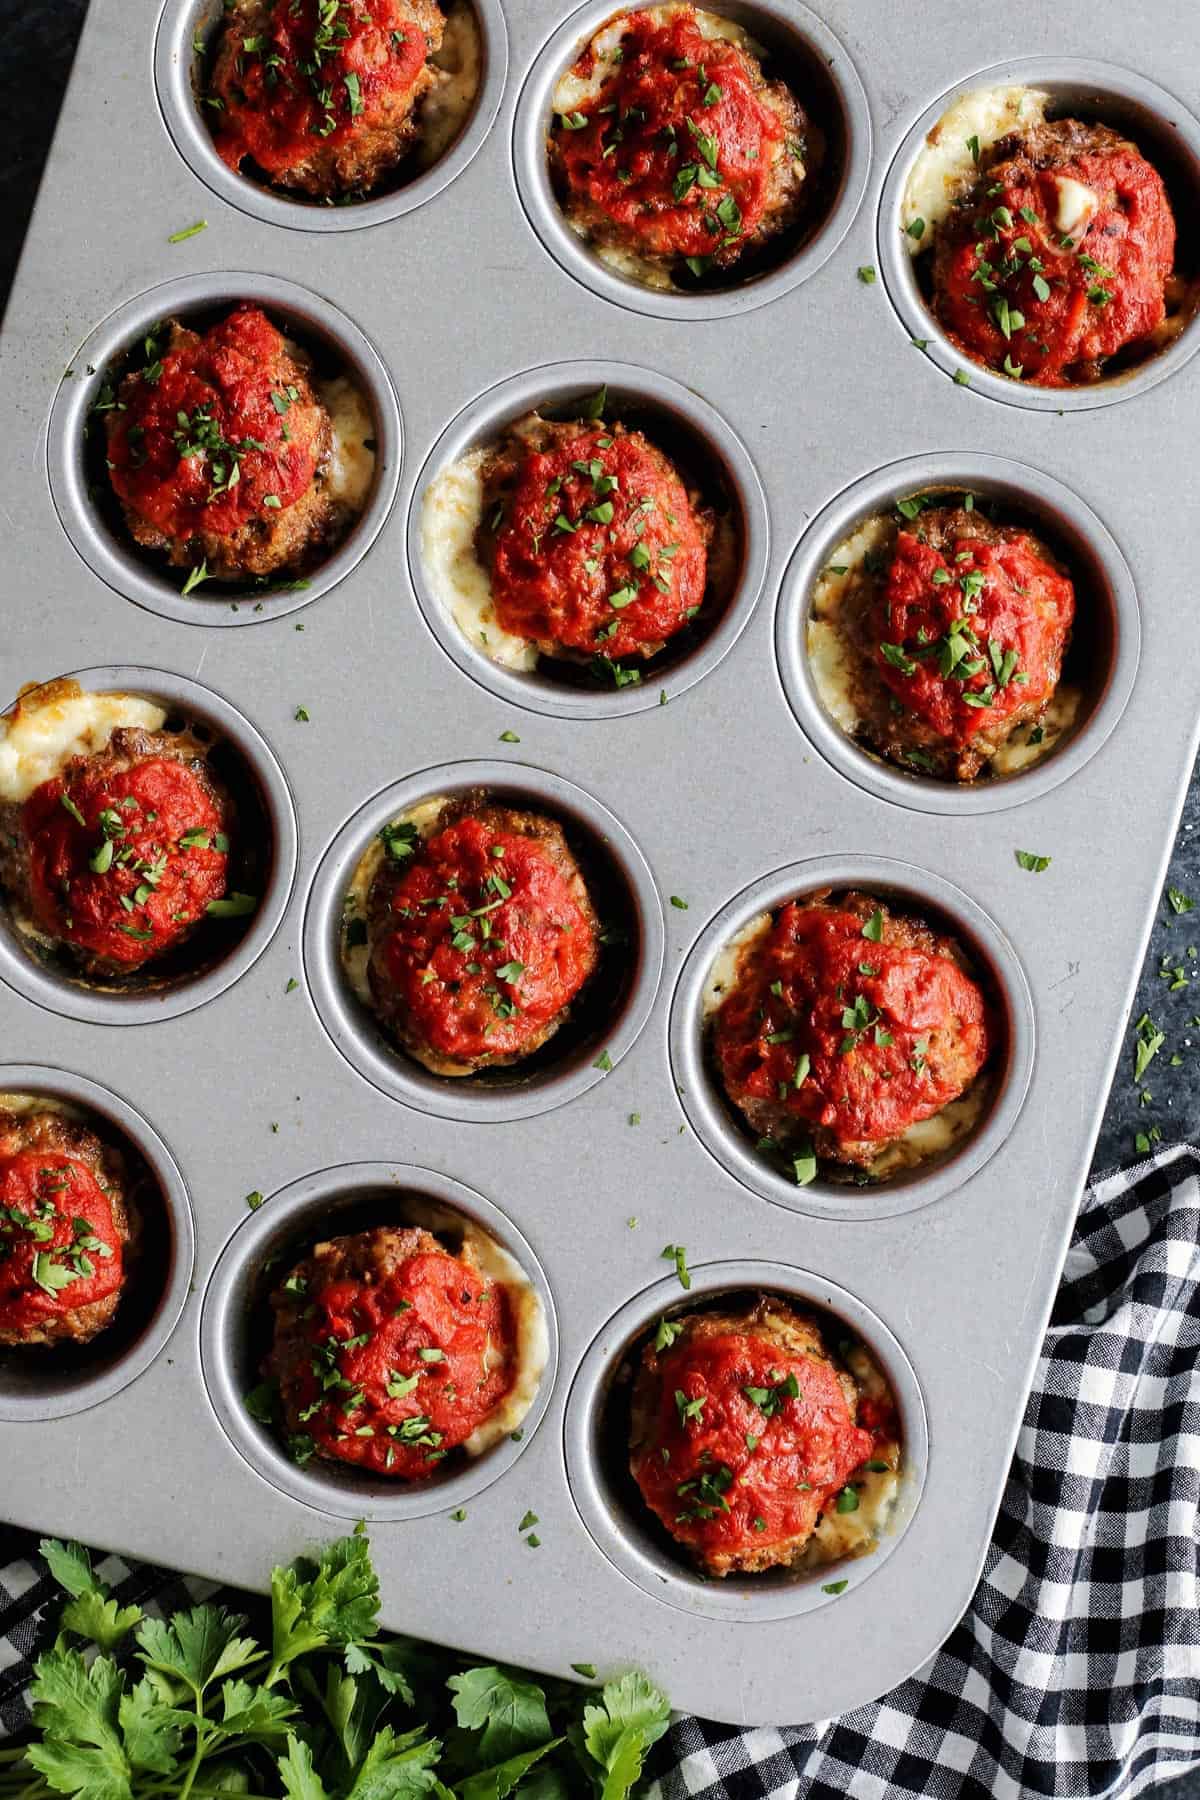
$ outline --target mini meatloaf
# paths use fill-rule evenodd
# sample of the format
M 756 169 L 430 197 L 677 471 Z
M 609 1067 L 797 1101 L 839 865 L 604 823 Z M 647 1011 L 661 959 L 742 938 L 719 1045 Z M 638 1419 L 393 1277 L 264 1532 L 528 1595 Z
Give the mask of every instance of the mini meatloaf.
M 0 797 L 0 882 L 41 939 L 68 953 L 84 974 L 102 979 L 130 975 L 180 944 L 225 896 L 233 803 L 212 772 L 199 745 L 187 734 L 118 726 L 99 749 L 72 756 L 20 801 Z M 48 684 L 20 703 L 33 710 L 36 699 L 65 684 Z
M 757 1135 L 782 1149 L 802 1149 L 835 1163 L 867 1170 L 917 1123 L 932 1118 L 970 1089 L 985 1066 L 989 1048 L 988 1010 L 983 992 L 966 968 L 963 952 L 953 939 L 861 892 L 849 892 L 839 898 L 826 891 L 789 903 L 741 946 L 728 991 L 712 1018 L 712 1051 L 726 1094 Z M 803 1153 L 797 1161 L 797 1177 L 804 1180 Z
M 829 1353 L 816 1320 L 776 1297 L 762 1297 L 743 1309 L 696 1312 L 661 1322 L 636 1371 L 631 1408 L 630 1468 L 641 1495 L 664 1528 L 706 1575 L 720 1577 L 795 1565 L 809 1551 L 823 1515 L 860 1508 L 853 1478 L 868 1462 L 891 1474 L 899 1460 L 894 1409 L 886 1399 L 864 1401 L 854 1374 Z
M 600 926 L 585 882 L 559 823 L 541 815 L 487 803 L 446 803 L 428 836 L 403 823 L 384 829 L 385 855 L 368 895 L 369 983 L 375 1011 L 390 1034 L 424 1066 L 439 1075 L 464 1076 L 489 1067 L 516 1064 L 533 1055 L 555 1032 L 598 965 Z
M 1176 246 L 1175 221 L 1162 177 L 1134 143 L 1110 127 L 1070 119 L 1037 120 L 1000 138 L 980 153 L 976 177 L 940 226 L 932 250 L 933 306 L 948 334 L 974 361 L 1013 377 L 1050 388 L 1094 382 L 1151 347 L 1164 320 Z
M 325 200 L 371 191 L 410 152 L 419 131 L 420 103 L 437 78 L 430 59 L 442 42 L 444 18 L 435 0 L 232 0 L 221 27 L 212 69 L 210 98 L 216 146 L 224 161 L 237 170 L 247 164 L 276 185 Z
M 122 1158 L 84 1126 L 55 1111 L 11 1111 L 0 1104 L 0 1347 L 39 1347 L 87 1343 L 110 1324 L 119 1306 L 136 1234 L 135 1214 L 125 1191 L 126 1179 Z
M 552 176 L 568 221 L 590 243 L 665 281 L 728 268 L 794 223 L 817 145 L 803 110 L 786 85 L 765 78 L 755 45 L 731 22 L 687 5 L 663 5 L 615 15 L 594 36 L 555 92 L 555 120 L 548 144 Z
M 517 1337 L 508 1290 L 482 1273 L 468 1244 L 454 1256 L 424 1229 L 381 1227 L 321 1243 L 291 1270 L 272 1295 L 275 1324 L 274 1343 L 263 1374 L 277 1381 L 292 1453 L 301 1463 L 313 1456 L 408 1480 L 428 1478 L 449 1453 L 466 1445 L 503 1403 L 517 1379 Z
M 882 533 L 882 545 L 844 573 L 842 597 L 832 618 L 859 735 L 885 756 L 907 768 L 965 783 L 990 770 L 1002 751 L 1020 741 L 1025 747 L 1057 695 L 1076 610 L 1073 580 L 1051 550 L 1027 529 L 991 522 L 977 504 L 939 504 L 939 496 L 923 495 L 904 501 L 896 521 Z
M 671 460 L 641 432 L 601 420 L 552 423 L 535 414 L 519 422 L 488 455 L 482 467 L 483 499 L 476 554 L 490 573 L 494 614 L 503 631 L 532 642 L 541 655 L 573 658 L 652 657 L 700 611 L 708 581 L 708 550 L 714 534 L 714 517 L 695 492 L 689 492 Z
M 170 564 L 202 570 L 205 577 L 237 581 L 303 571 L 332 543 L 348 523 L 326 480 L 334 444 L 329 410 L 314 387 L 306 355 L 283 337 L 261 310 L 247 304 L 200 334 L 175 322 L 168 328 L 162 353 L 149 365 L 124 374 L 106 418 L 108 475 L 135 543 L 165 555 Z

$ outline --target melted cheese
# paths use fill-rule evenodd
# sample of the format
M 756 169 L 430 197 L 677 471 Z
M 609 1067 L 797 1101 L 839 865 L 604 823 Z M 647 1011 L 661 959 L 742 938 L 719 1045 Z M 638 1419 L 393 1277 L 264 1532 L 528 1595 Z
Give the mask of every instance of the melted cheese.
M 341 962 L 349 984 L 356 997 L 367 1007 L 373 1006 L 368 973 L 371 951 L 370 939 L 358 944 L 348 944 L 345 925 L 356 919 L 367 920 L 370 890 L 387 853 L 381 838 L 376 834 L 357 864 L 343 900 L 343 928 L 341 932 Z M 436 830 L 446 798 L 439 796 L 421 802 L 390 823 L 413 823 L 422 838 L 428 838 Z
M 535 669 L 539 655 L 533 642 L 505 631 L 496 620 L 489 573 L 480 561 L 476 549 L 476 533 L 482 520 L 483 484 L 481 471 L 488 452 L 480 448 L 442 470 L 431 482 L 424 497 L 421 521 L 421 553 L 425 574 L 436 603 L 450 617 L 469 642 L 501 666 L 525 673 Z
M 87 1125 L 94 1130 L 94 1123 L 87 1112 L 76 1104 L 52 1095 L 34 1095 L 0 1092 L 0 1111 L 21 1118 L 35 1114 L 52 1113 L 74 1123 Z
M 985 1076 L 977 1079 L 963 1095 L 947 1104 L 931 1118 L 915 1122 L 895 1142 L 885 1147 L 865 1171 L 871 1181 L 885 1180 L 901 1172 L 945 1156 L 977 1127 L 991 1099 L 991 1085 Z M 749 921 L 714 957 L 702 990 L 701 1009 L 703 1023 L 707 1025 L 737 982 L 740 965 L 748 950 L 771 928 L 771 914 L 765 911 Z
M 326 488 L 331 498 L 343 504 L 357 515 L 364 509 L 375 474 L 374 423 L 370 408 L 360 389 L 345 375 L 318 383 L 318 393 L 330 416 L 332 431 L 332 450 L 324 474 Z
M 1081 234 L 1099 209 L 1101 199 L 1092 189 L 1069 177 L 1054 176 L 1053 180 L 1058 191 L 1057 209 L 1055 222 L 1058 232 L 1070 235 Z
M 494 1410 L 463 1443 L 466 1453 L 477 1457 L 517 1429 L 533 1404 L 549 1358 L 549 1334 L 542 1301 L 517 1261 L 480 1226 L 450 1208 L 432 1200 L 422 1199 L 413 1202 L 409 1221 L 436 1235 L 451 1253 L 462 1253 L 486 1278 L 506 1290 L 515 1330 L 515 1368 L 513 1385 Z
M 481 79 L 483 55 L 479 23 L 473 7 L 465 0 L 447 9 L 442 43 L 431 61 L 438 76 L 421 103 L 420 139 L 414 156 L 418 167 L 427 168 L 439 160 L 460 136 L 475 106 Z
M 1040 90 L 1014 86 L 976 90 L 960 95 L 931 130 L 908 175 L 901 206 L 901 224 L 907 249 L 914 256 L 930 247 L 939 226 L 959 198 L 973 185 L 978 171 L 968 139 L 977 139 L 980 154 L 1017 127 L 1029 127 L 1043 120 L 1049 96 Z M 925 231 L 917 239 L 907 233 L 910 223 L 923 218 Z
M 26 691 L 6 716 L 0 718 L 0 802 L 22 803 L 43 783 L 57 775 L 74 756 L 88 756 L 103 750 L 116 728 L 139 727 L 152 732 L 162 728 L 166 715 L 162 708 L 146 698 L 118 693 L 86 693 L 76 683 L 59 681 Z
M 832 1564 L 871 1553 L 887 1528 L 895 1508 L 903 1475 L 901 1446 L 895 1439 L 877 1442 L 871 1461 L 886 1464 L 884 1469 L 859 1468 L 848 1484 L 859 1498 L 856 1510 L 842 1513 L 832 1508 L 822 1515 L 811 1540 L 795 1567 L 800 1570 L 826 1569 Z M 881 1369 L 864 1345 L 856 1343 L 842 1351 L 842 1358 L 863 1397 L 890 1399 L 890 1388 Z

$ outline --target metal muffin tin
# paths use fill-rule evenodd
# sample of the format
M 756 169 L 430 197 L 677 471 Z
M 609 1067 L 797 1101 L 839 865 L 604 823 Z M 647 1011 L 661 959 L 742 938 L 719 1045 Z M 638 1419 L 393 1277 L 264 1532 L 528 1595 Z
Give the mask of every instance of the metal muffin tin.
M 1162 361 L 1096 395 L 996 406 L 990 380 L 949 381 L 931 321 L 905 316 L 892 239 L 900 158 L 934 103 L 1019 53 L 1052 59 L 1057 80 L 1130 98 L 1152 110 L 1199 74 L 1190 0 L 1162 0 L 1134 49 L 1121 6 L 1015 0 L 962 28 L 962 7 L 932 0 L 921 19 L 860 0 L 731 7 L 763 36 L 795 31 L 849 95 L 844 201 L 792 268 L 690 305 L 568 270 L 558 225 L 529 202 L 530 161 L 551 76 L 607 8 L 590 5 L 567 21 L 529 0 L 506 5 L 507 74 L 493 12 L 477 152 L 417 209 L 278 205 L 181 146 L 179 54 L 206 7 L 169 0 L 160 21 L 114 0 L 94 0 L 9 315 L 2 374 L 7 575 L 0 690 L 83 666 L 143 687 L 183 679 L 221 697 L 279 759 L 299 822 L 297 876 L 279 928 L 231 986 L 173 1016 L 71 1015 L 25 985 L 0 987 L 0 1027 L 26 1088 L 75 1092 L 119 1130 L 161 1133 L 163 1192 L 182 1220 L 180 1170 L 196 1216 L 195 1280 L 173 1334 L 143 1341 L 66 1415 L 50 1393 L 0 1424 L 7 1517 L 252 1586 L 279 1560 L 343 1528 L 352 1505 L 337 1481 L 291 1482 L 235 1409 L 246 1339 L 238 1308 L 256 1257 L 379 1191 L 379 1164 L 411 1195 L 459 1195 L 546 1282 L 559 1351 L 518 1454 L 494 1451 L 465 1506 L 435 1487 L 371 1527 L 389 1624 L 563 1675 L 574 1661 L 644 1665 L 680 1706 L 736 1723 L 817 1720 L 882 1693 L 924 1660 L 958 1620 L 977 1579 L 1067 1242 L 1197 740 L 1191 682 L 1200 636 L 1185 577 L 1200 558 L 1200 523 L 1183 503 L 1197 393 L 1194 323 Z M 496 417 L 497 396 L 562 395 L 563 366 L 622 365 L 624 388 L 683 408 L 745 487 L 761 569 L 720 655 L 666 672 L 628 709 L 604 689 L 579 711 L 552 708 L 536 682 L 497 684 L 430 619 L 412 517 L 429 470 Z M 781 1192 L 731 1153 L 697 1054 L 696 986 L 714 922 L 829 869 L 927 900 L 979 949 L 1007 998 L 1009 1063 L 992 1112 L 955 1162 L 895 1192 Z M 381 808 L 475 762 L 496 790 L 538 795 L 608 838 L 642 908 L 642 961 L 604 1067 L 559 1071 L 513 1113 L 378 1077 L 378 1046 L 337 1000 L 329 928 L 338 872 Z M 718 1590 L 649 1557 L 637 1521 L 611 1502 L 591 1425 L 630 1328 L 684 1295 L 659 1252 L 686 1244 L 698 1298 L 734 1283 L 792 1292 L 862 1332 L 894 1381 L 904 1409 L 911 1470 L 895 1531 L 880 1552 L 837 1570 L 846 1590 L 815 1602 L 774 1581 Z M 1088 724 L 1058 756 L 992 794 L 927 788 L 831 739 L 811 701 L 799 648 L 809 572 L 862 499 L 887 498 L 908 459 L 921 474 L 1014 492 L 1086 549 L 1109 664 Z M 95 533 L 74 461 L 95 360 L 175 302 L 203 309 L 257 296 L 282 320 L 302 315 L 362 358 L 387 439 L 372 512 L 308 591 L 243 602 L 178 589 Z M 1190 111 L 1172 100 L 1164 126 L 1184 162 L 1198 142 Z M 1018 848 L 1054 858 L 1042 875 L 1018 867 Z M 517 1530 L 527 1509 L 539 1514 L 536 1549 Z

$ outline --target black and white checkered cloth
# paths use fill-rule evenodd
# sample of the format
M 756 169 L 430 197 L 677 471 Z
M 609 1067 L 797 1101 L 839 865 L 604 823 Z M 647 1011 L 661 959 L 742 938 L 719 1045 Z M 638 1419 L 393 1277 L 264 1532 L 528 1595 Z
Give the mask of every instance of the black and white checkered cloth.
M 943 1800 L 1009 1800 L 1026 1795 L 1127 1797 L 1200 1764 L 1200 1151 L 1182 1147 L 1096 1184 L 1085 1199 L 985 1569 L 970 1611 L 926 1667 L 880 1701 L 823 1724 L 744 1731 L 680 1718 L 657 1750 L 652 1800 L 879 1800 L 911 1794 Z M 58 1598 L 28 1534 L 0 1531 L 0 1725 L 11 1733 L 25 1726 L 24 1693 L 46 1606 Z M 213 1588 L 113 1558 L 100 1565 L 122 1602 L 156 1600 L 168 1610 Z

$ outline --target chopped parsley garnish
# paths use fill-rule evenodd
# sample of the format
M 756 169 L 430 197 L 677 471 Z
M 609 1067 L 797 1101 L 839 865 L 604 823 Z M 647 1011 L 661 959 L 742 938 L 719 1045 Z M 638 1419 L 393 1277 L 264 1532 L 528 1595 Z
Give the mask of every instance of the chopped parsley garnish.
M 688 1266 L 686 1247 L 682 1245 L 667 1244 L 661 1254 L 663 1260 L 673 1261 L 676 1274 L 681 1286 L 686 1290 L 691 1289 L 692 1279 Z
M 1024 870 L 1030 872 L 1042 872 L 1050 866 L 1053 858 L 1024 850 L 1016 850 L 1015 855 L 1018 865 Z

